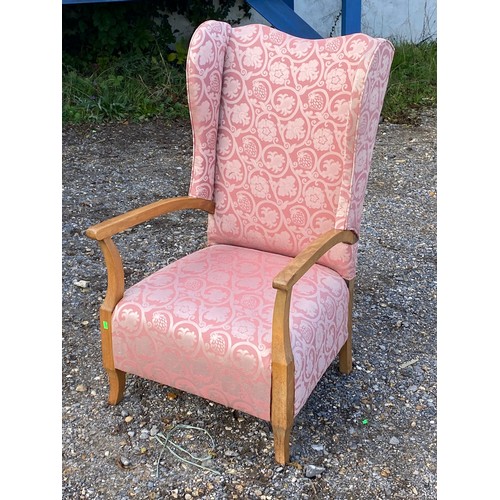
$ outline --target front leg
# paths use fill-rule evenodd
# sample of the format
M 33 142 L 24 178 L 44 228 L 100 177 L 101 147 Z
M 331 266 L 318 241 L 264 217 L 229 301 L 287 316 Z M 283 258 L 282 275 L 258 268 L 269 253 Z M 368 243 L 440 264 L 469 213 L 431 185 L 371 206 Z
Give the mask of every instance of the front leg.
M 271 406 L 271 424 L 273 429 L 275 453 L 275 458 L 277 462 L 284 465 L 289 461 L 290 453 L 290 439 L 294 418 L 295 374 L 293 355 L 290 342 L 289 327 L 289 320 L 291 291 L 278 290 L 275 303 L 273 317 L 272 352 L 272 383 Z
M 117 405 L 123 398 L 124 391 L 125 387 L 126 377 L 126 372 L 117 369 L 113 369 L 107 368 L 106 371 L 107 371 L 110 388 L 109 391 L 108 403 L 112 405 Z

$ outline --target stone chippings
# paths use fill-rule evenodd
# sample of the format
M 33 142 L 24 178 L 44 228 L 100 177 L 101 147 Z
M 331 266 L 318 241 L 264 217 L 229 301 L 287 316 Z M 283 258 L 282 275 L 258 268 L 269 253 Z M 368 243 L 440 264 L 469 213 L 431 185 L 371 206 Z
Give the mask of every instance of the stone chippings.
M 118 406 L 107 405 L 107 379 L 101 365 L 98 311 L 106 289 L 105 267 L 97 244 L 83 235 L 87 226 L 159 198 L 186 194 L 189 183 L 192 145 L 189 125 L 181 123 L 166 125 L 160 122 L 63 128 L 63 195 L 62 248 L 63 252 L 62 355 L 62 497 L 66 499 L 252 498 L 269 499 L 333 498 L 337 499 L 414 498 L 436 498 L 436 414 L 436 119 L 434 110 L 424 112 L 418 125 L 380 123 L 365 204 L 359 255 L 354 314 L 354 370 L 350 376 L 340 376 L 334 361 L 295 421 L 292 437 L 292 464 L 282 467 L 274 463 L 272 434 L 268 423 L 171 388 L 129 375 L 124 399 Z M 123 255 L 127 285 L 205 244 L 205 214 L 184 212 L 161 218 L 124 232 L 115 239 Z M 204 428 L 216 441 L 212 450 L 205 433 L 184 431 L 178 441 L 197 455 L 211 454 L 205 464 L 219 474 L 182 463 L 167 452 L 163 454 L 157 475 L 157 461 L 162 448 L 155 436 L 166 432 L 178 423 Z

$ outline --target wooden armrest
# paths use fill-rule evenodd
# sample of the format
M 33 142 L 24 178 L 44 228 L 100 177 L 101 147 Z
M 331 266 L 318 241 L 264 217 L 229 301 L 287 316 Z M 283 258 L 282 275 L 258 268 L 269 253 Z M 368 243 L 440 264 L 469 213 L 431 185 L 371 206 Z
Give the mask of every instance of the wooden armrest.
M 105 300 L 101 305 L 100 314 L 101 331 L 103 346 L 103 361 L 105 368 L 114 369 L 114 363 L 112 353 L 111 328 L 113 310 L 124 294 L 124 271 L 121 256 L 116 246 L 112 240 L 112 236 L 128 228 L 173 211 L 188 209 L 200 209 L 213 214 L 215 207 L 214 202 L 205 199 L 192 197 L 178 197 L 161 200 L 130 211 L 97 224 L 87 229 L 86 235 L 91 238 L 97 240 L 104 256 L 107 270 L 108 284 Z
M 294 415 L 295 387 L 295 369 L 294 356 L 291 345 L 289 321 L 292 290 L 294 284 L 318 261 L 321 256 L 338 243 L 355 244 L 359 238 L 353 231 L 334 229 L 323 234 L 310 244 L 284 267 L 273 280 L 273 287 L 277 290 L 273 313 L 272 350 L 272 387 L 271 392 L 272 396 L 271 417 L 275 439 L 279 439 L 282 446 L 282 455 L 277 456 L 278 460 L 285 461 L 289 453 L 289 439 L 290 427 L 289 423 L 293 421 Z
M 284 454 L 278 458 L 283 461 L 288 456 L 289 436 L 290 428 L 288 423 L 293 421 L 294 415 L 295 385 L 295 369 L 294 356 L 291 345 L 289 321 L 292 290 L 293 285 L 318 261 L 321 256 L 338 243 L 354 244 L 358 239 L 357 235 L 352 231 L 335 229 L 325 233 L 312 242 L 283 268 L 273 280 L 273 287 L 277 290 L 273 312 L 272 343 L 272 391 L 271 419 L 275 436 L 283 445 Z
M 320 236 L 310 244 L 302 251 L 283 269 L 276 275 L 273 281 L 273 288 L 285 291 L 289 291 L 293 286 L 319 259 L 323 255 L 335 245 L 341 243 L 353 244 L 358 241 L 358 237 L 355 232 L 348 230 L 341 230 L 333 229 Z
M 110 237 L 124 230 L 164 214 L 175 211 L 186 209 L 200 209 L 210 213 L 214 213 L 215 205 L 213 201 L 200 198 L 185 196 L 187 197 L 180 197 L 164 199 L 130 211 L 102 222 L 91 227 L 86 230 L 86 235 L 90 238 L 100 241 Z

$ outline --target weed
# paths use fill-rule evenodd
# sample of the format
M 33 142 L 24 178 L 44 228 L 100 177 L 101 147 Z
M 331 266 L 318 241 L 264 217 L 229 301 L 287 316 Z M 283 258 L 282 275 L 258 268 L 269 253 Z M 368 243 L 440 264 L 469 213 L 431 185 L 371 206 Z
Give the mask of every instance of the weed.
M 428 41 L 417 44 L 403 42 L 395 44 L 395 52 L 382 114 L 388 121 L 397 122 L 414 122 L 418 110 L 424 107 L 435 107 L 437 103 L 437 41 Z
M 104 69 L 86 75 L 70 67 L 65 67 L 63 74 L 63 123 L 74 123 L 130 120 L 141 121 L 155 117 L 174 118 L 188 118 L 188 114 L 184 70 L 165 63 L 159 57 L 152 57 L 147 60 L 141 59 L 136 56 L 125 57 Z

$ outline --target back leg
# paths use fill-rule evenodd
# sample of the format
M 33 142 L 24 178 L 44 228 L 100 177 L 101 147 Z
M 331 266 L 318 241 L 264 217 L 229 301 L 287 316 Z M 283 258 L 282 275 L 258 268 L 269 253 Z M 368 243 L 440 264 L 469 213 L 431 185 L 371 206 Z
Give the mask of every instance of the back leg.
M 344 374 L 349 374 L 352 370 L 352 315 L 353 307 L 354 285 L 354 280 L 347 281 L 349 292 L 348 319 L 348 337 L 345 343 L 342 347 L 339 353 L 339 371 Z

